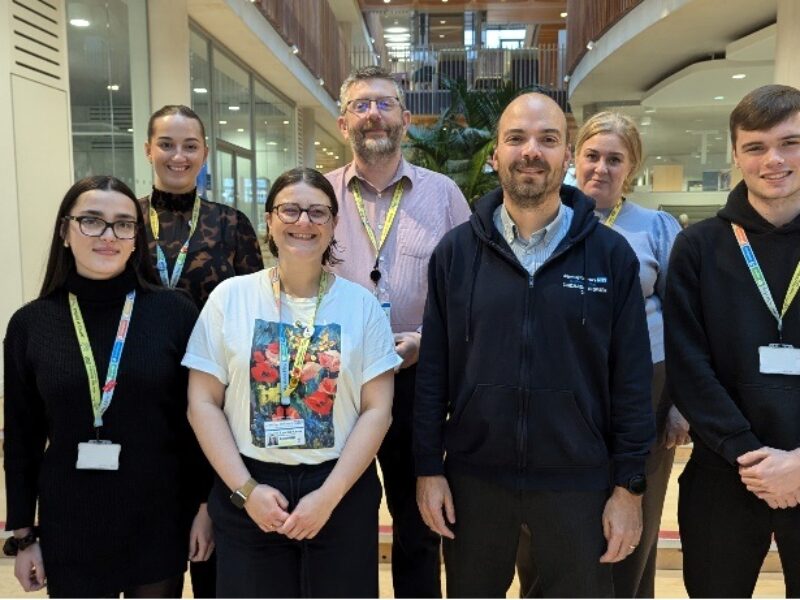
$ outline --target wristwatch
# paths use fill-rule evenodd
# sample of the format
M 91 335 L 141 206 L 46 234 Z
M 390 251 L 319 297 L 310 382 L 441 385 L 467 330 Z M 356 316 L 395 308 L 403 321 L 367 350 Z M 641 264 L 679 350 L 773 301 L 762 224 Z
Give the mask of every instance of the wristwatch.
M 249 496 L 258 484 L 259 483 L 252 478 L 250 478 L 245 484 L 233 492 L 230 496 L 231 501 L 238 509 L 243 509 L 246 502 Z
M 644 494 L 647 488 L 647 481 L 645 475 L 633 475 L 629 480 L 625 488 L 633 495 L 640 496 Z

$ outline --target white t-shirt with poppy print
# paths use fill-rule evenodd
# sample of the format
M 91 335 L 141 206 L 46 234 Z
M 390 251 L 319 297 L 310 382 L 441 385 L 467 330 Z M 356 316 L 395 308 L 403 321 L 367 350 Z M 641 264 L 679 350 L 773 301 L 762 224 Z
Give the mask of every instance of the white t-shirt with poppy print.
M 182 362 L 184 366 L 211 374 L 226 386 L 223 409 L 241 454 L 261 461 L 291 465 L 320 463 L 338 458 L 360 414 L 361 402 L 360 392 L 363 384 L 400 364 L 402 359 L 397 355 L 389 322 L 377 299 L 364 288 L 337 276 L 320 304 L 297 386 L 289 398 L 289 406 L 281 402 L 280 336 L 284 334 L 289 350 L 288 372 L 294 365 L 297 345 L 314 309 L 316 298 L 302 299 L 281 294 L 281 309 L 279 313 L 267 271 L 225 279 L 211 294 L 195 326 Z

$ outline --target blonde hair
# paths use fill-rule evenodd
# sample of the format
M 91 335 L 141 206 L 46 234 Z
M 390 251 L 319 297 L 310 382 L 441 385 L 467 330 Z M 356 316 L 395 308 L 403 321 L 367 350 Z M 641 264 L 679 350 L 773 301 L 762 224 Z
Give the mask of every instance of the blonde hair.
M 631 164 L 630 172 L 626 175 L 623 185 L 623 193 L 630 193 L 633 189 L 632 182 L 642 163 L 642 148 L 641 139 L 635 123 L 630 117 L 621 113 L 610 111 L 605 111 L 596 114 L 589 118 L 580 128 L 576 137 L 576 159 L 580 154 L 583 144 L 593 137 L 599 134 L 614 134 L 618 136 L 627 150 Z

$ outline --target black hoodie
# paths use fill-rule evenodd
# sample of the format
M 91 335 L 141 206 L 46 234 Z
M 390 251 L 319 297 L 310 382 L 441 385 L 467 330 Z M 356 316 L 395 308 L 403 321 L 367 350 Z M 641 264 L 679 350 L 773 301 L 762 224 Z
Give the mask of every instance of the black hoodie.
M 449 469 L 458 469 L 519 489 L 566 490 L 606 489 L 613 483 L 624 486 L 633 475 L 644 474 L 644 461 L 655 433 L 650 395 L 652 369 L 649 340 L 635 254 L 622 236 L 599 223 L 593 213 L 594 202 L 572 186 L 561 186 L 561 200 L 575 211 L 570 229 L 556 251 L 532 276 L 523 268 L 492 222 L 494 211 L 502 203 L 502 189 L 496 189 L 480 200 L 470 221 L 450 231 L 435 249 L 429 265 L 429 291 L 425 309 L 414 413 L 414 448 L 417 476 L 443 474 L 445 452 Z
M 671 256 L 665 303 L 665 340 L 667 379 L 674 402 L 689 421 L 694 444 L 693 459 L 716 466 L 735 465 L 737 456 L 766 445 L 786 450 L 800 448 L 800 376 L 760 374 L 758 348 L 778 341 L 777 323 L 764 302 L 746 264 L 730 223 L 740 224 L 745 230 L 779 311 L 782 307 L 792 274 L 800 258 L 800 217 L 778 229 L 758 214 L 748 201 L 746 185 L 742 181 L 730 194 L 726 205 L 718 214 L 687 229 L 677 237 Z M 783 342 L 800 348 L 800 299 L 795 299 L 783 319 Z

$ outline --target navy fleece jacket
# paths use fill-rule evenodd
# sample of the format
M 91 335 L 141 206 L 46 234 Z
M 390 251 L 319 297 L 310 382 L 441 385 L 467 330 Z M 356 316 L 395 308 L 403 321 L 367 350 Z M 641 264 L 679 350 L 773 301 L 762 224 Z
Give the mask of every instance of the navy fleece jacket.
M 649 341 L 636 255 L 622 236 L 599 223 L 593 212 L 594 202 L 574 187 L 561 186 L 561 200 L 575 211 L 570 231 L 553 254 L 532 277 L 526 272 L 493 224 L 492 215 L 503 199 L 499 188 L 481 198 L 470 221 L 450 231 L 435 249 L 429 265 L 429 290 L 424 316 L 413 423 L 415 464 L 418 476 L 443 474 L 446 466 L 518 489 L 563 490 L 591 490 L 626 484 L 632 476 L 645 473 L 644 461 L 655 434 L 650 392 L 652 369 Z

